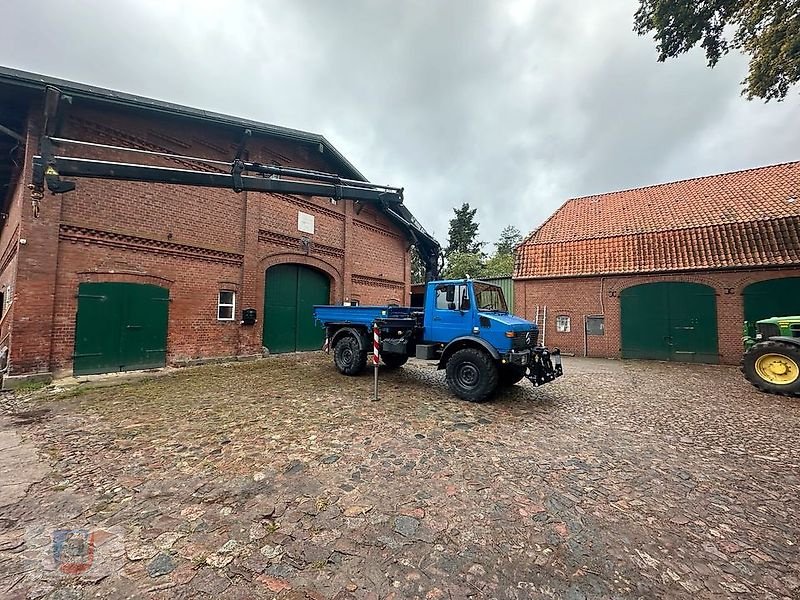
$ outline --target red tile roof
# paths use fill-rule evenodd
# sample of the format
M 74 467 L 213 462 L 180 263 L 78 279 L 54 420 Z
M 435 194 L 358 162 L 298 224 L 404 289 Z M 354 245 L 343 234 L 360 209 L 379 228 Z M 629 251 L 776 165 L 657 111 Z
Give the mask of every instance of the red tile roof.
M 515 277 L 547 277 L 690 270 L 713 268 L 754 267 L 800 264 L 800 162 L 794 162 L 569 200 L 517 248 Z

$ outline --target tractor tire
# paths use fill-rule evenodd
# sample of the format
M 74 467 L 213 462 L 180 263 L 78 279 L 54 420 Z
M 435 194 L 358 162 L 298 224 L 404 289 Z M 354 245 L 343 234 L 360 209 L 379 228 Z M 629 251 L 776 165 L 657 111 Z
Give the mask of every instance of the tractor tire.
M 386 368 L 392 370 L 403 366 L 407 362 L 409 357 L 405 355 L 394 353 L 389 353 L 385 354 L 381 354 L 381 358 Z
M 334 347 L 334 363 L 338 371 L 342 374 L 350 376 L 355 376 L 362 372 L 366 364 L 366 352 L 359 349 L 358 339 L 351 335 L 345 335 L 337 341 Z
M 515 365 L 501 365 L 499 369 L 499 387 L 507 387 L 517 384 L 525 375 L 526 371 L 524 367 L 519 367 Z
M 475 348 L 465 348 L 455 352 L 449 359 L 446 366 L 446 379 L 449 389 L 460 398 L 472 402 L 481 402 L 490 398 L 497 388 L 499 376 L 497 364 L 487 352 Z
M 800 347 L 786 342 L 767 340 L 754 345 L 744 355 L 742 369 L 747 380 L 760 390 L 770 393 L 782 395 L 800 395 Z

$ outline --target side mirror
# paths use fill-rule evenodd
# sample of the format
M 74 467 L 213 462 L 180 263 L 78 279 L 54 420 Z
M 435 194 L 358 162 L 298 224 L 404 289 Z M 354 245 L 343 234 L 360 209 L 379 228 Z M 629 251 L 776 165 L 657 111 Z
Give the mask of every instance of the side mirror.
M 449 303 L 454 302 L 455 296 L 455 286 L 453 285 L 448 285 L 446 289 L 446 301 Z

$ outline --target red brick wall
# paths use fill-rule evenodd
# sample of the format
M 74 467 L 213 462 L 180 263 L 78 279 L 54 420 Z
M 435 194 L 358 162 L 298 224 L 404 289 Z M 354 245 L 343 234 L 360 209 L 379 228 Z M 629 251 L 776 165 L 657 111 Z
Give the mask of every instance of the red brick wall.
M 537 306 L 540 307 L 540 325 L 543 307 L 547 306 L 546 344 L 580 356 L 584 356 L 583 320 L 586 315 L 605 315 L 605 336 L 587 336 L 588 356 L 601 357 L 619 357 L 621 352 L 619 294 L 623 289 L 635 285 L 660 281 L 686 281 L 708 285 L 715 290 L 717 298 L 718 338 L 721 363 L 738 364 L 742 356 L 741 330 L 744 319 L 742 293 L 746 286 L 755 282 L 775 278 L 800 276 L 800 269 L 766 269 L 754 271 L 711 271 L 695 273 L 641 276 L 621 276 L 515 280 L 515 313 L 533 321 Z M 571 331 L 567 333 L 556 332 L 556 318 L 559 314 L 571 317 Z
M 190 358 L 254 354 L 261 352 L 265 273 L 269 266 L 283 262 L 303 263 L 327 273 L 331 280 L 331 302 L 354 298 L 364 303 L 407 302 L 410 282 L 410 263 L 404 234 L 369 206 L 358 212 L 348 200 L 333 204 L 329 199 L 261 194 L 157 184 L 78 180 L 76 191 L 60 196 L 44 196 L 39 219 L 33 219 L 26 185 L 31 179 L 28 165 L 15 195 L 19 234 L 9 217 L 0 233 L 0 245 L 4 249 L 15 234 L 29 238 L 15 259 L 20 263 L 13 314 L 2 321 L 3 335 L 10 335 L 12 349 L 9 375 L 71 370 L 79 283 L 85 281 L 124 281 L 152 283 L 169 288 L 168 362 Z M 211 125 L 204 126 L 116 109 L 85 108 L 78 102 L 65 121 L 65 137 L 215 159 L 231 159 L 241 133 Z M 330 171 L 334 168 L 314 146 L 256 136 L 248 144 L 250 160 Z M 237 315 L 244 308 L 257 308 L 260 321 L 253 328 L 216 320 L 217 293 L 221 288 L 237 290 Z M 94 150 L 81 152 L 82 156 L 132 162 L 136 155 Z M 298 210 L 315 216 L 315 233 L 310 235 L 297 231 Z M 182 168 L 198 167 L 166 158 L 147 162 Z M 0 273 L 0 286 L 13 278 L 13 259 Z M 29 151 L 32 156 L 37 129 L 34 121 L 29 125 Z

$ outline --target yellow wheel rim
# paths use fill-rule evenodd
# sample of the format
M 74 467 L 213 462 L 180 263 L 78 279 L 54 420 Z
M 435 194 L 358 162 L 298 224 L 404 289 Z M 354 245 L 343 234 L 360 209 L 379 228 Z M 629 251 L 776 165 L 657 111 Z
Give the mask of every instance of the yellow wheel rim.
M 782 354 L 770 353 L 762 356 L 757 359 L 755 363 L 755 368 L 758 375 L 764 380 L 777 385 L 787 385 L 795 382 L 800 375 L 800 369 L 795 361 L 791 358 Z

